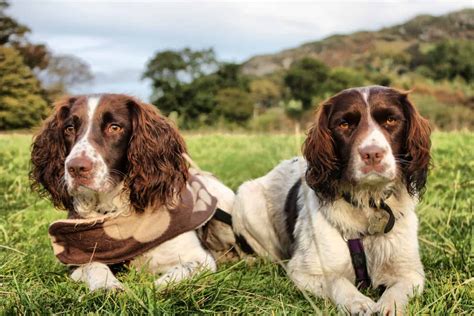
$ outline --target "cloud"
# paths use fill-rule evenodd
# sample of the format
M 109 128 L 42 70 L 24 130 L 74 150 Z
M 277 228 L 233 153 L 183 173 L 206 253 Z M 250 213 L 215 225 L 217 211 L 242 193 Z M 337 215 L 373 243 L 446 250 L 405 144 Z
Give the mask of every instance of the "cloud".
M 107 75 L 110 80 L 116 78 L 114 74 L 125 73 L 128 68 L 141 74 L 147 61 L 158 50 L 191 47 L 195 49 L 214 47 L 219 58 L 229 61 L 241 62 L 256 54 L 270 53 L 299 45 L 305 42 L 317 40 L 335 33 L 347 33 L 359 30 L 374 30 L 406 21 L 418 14 L 425 13 L 437 15 L 466 7 L 472 7 L 472 1 L 311 1 L 172 1 L 76 1 L 19 0 L 13 1 L 9 12 L 32 29 L 31 39 L 37 42 L 46 42 L 54 52 L 74 54 L 89 63 L 95 73 Z M 94 89 L 122 88 L 146 99 L 150 93 L 149 87 L 139 80 L 135 72 L 128 81 L 107 84 L 105 80 L 97 80 Z

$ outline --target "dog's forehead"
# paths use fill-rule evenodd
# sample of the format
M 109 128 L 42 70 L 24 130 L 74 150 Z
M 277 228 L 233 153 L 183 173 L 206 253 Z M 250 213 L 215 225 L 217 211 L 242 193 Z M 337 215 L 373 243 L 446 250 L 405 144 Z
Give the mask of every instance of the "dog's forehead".
M 88 97 L 86 96 L 79 96 L 71 105 L 70 110 L 70 114 L 73 115 L 80 117 L 86 116 L 88 111 Z
M 103 94 L 105 95 L 101 95 L 100 100 L 98 107 L 98 109 L 102 109 L 107 108 L 115 110 L 126 108 L 128 103 L 130 100 L 130 98 L 124 95 L 118 94 Z
M 355 89 L 348 89 L 344 90 L 331 98 L 329 102 L 332 106 L 331 107 L 331 113 L 333 113 L 348 110 L 355 107 L 358 108 L 363 108 L 366 106 L 363 97 L 360 92 Z

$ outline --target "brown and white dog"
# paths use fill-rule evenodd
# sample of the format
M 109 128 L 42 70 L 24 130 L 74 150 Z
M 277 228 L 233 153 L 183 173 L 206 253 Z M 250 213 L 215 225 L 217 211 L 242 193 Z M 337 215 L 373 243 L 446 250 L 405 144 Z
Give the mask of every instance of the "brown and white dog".
M 303 146 L 303 157 L 283 162 L 263 177 L 244 183 L 238 190 L 233 211 L 234 233 L 243 237 L 258 255 L 269 257 L 275 261 L 283 261 L 289 276 L 299 288 L 309 291 L 315 295 L 328 298 L 341 308 L 353 314 L 369 314 L 376 312 L 391 314 L 402 312 L 410 296 L 422 291 L 424 283 L 424 270 L 420 260 L 417 237 L 418 221 L 414 210 L 425 186 L 430 160 L 430 128 L 407 98 L 407 93 L 380 86 L 346 89 L 322 104 Z M 385 286 L 386 290 L 377 302 L 362 294 L 354 284 L 356 275 L 347 240 L 359 240 L 365 250 L 367 272 L 374 287 Z M 384 214 L 381 209 L 383 202 L 391 208 L 393 225 L 386 234 L 386 222 L 380 222 Z
M 176 196 L 186 185 L 189 174 L 184 140 L 168 120 L 159 114 L 155 107 L 128 96 L 116 94 L 105 94 L 63 98 L 56 104 L 54 113 L 47 120 L 32 144 L 32 186 L 51 199 L 56 207 L 77 214 L 82 218 L 93 218 L 106 215 L 119 216 L 129 211 L 137 212 L 171 206 Z M 159 285 L 189 277 L 203 269 L 216 270 L 214 257 L 203 247 L 196 231 L 189 231 L 173 238 L 148 251 L 131 264 L 146 262 L 151 272 L 163 274 L 155 283 Z M 91 290 L 122 288 L 122 284 L 116 279 L 107 265 L 97 262 L 92 262 L 78 267 L 71 275 L 73 279 L 84 281 Z M 230 228 L 223 223 L 211 221 L 208 226 L 207 243 L 215 252 L 228 249 L 234 244 L 234 237 Z M 211 175 L 205 174 L 200 179 L 211 194 L 217 198 L 217 207 L 230 211 L 234 200 L 233 192 Z

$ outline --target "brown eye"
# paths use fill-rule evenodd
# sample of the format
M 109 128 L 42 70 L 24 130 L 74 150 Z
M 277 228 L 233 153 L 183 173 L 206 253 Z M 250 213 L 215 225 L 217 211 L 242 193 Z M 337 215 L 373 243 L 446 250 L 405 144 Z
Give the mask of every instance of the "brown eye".
M 107 131 L 110 134 L 114 134 L 122 131 L 122 127 L 116 124 L 112 124 L 108 126 Z
M 390 126 L 392 126 L 396 124 L 397 123 L 397 119 L 396 119 L 393 117 L 388 117 L 386 121 L 386 124 Z
M 339 126 L 341 129 L 346 130 L 348 129 L 350 125 L 349 124 L 348 122 L 344 121 L 340 123 Z
M 64 133 L 71 135 L 75 133 L 75 129 L 73 125 L 68 125 L 69 126 L 66 126 L 64 131 L 66 132 Z

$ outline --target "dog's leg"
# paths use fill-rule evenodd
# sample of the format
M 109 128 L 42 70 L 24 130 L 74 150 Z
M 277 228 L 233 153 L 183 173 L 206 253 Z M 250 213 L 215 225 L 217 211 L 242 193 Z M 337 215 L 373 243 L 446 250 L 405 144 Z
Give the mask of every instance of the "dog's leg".
M 376 304 L 376 310 L 382 315 L 402 315 L 410 297 L 419 294 L 423 291 L 424 283 L 424 279 L 423 274 L 414 272 L 410 274 L 406 274 L 385 290 L 385 292 Z
M 76 281 L 82 281 L 86 283 L 91 292 L 99 289 L 112 290 L 123 290 L 123 285 L 115 277 L 107 265 L 101 263 L 95 262 L 91 262 L 91 263 L 80 266 L 71 273 L 71 278 Z
M 131 265 L 139 269 L 144 268 L 153 273 L 162 273 L 161 277 L 154 282 L 158 286 L 173 282 L 177 282 L 190 277 L 204 270 L 216 271 L 216 264 L 214 259 L 210 253 L 203 248 L 195 231 L 189 231 L 163 243 L 149 251 L 140 257 L 131 262 Z
M 160 278 L 155 281 L 155 285 L 160 286 L 165 285 L 169 283 L 178 282 L 185 279 L 190 278 L 196 274 L 205 270 L 216 271 L 216 265 L 214 260 L 209 253 L 205 252 L 206 254 L 199 260 L 191 261 L 180 264 L 173 267 L 163 274 Z
M 347 279 L 343 277 L 325 277 L 293 270 L 289 272 L 290 277 L 301 290 L 306 290 L 318 297 L 327 297 L 342 310 L 357 315 L 369 315 L 375 311 L 375 303 L 373 300 L 359 292 L 355 286 Z

